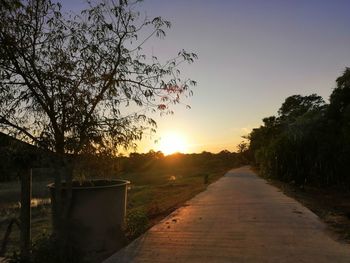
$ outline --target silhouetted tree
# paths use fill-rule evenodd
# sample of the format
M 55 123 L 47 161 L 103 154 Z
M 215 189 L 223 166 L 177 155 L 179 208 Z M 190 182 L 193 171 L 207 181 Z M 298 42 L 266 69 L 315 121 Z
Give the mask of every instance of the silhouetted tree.
M 165 37 L 164 29 L 170 27 L 170 22 L 158 17 L 152 19 L 142 18 L 134 9 L 134 3 L 120 0 L 118 6 L 109 1 L 97 4 L 89 3 L 89 8 L 74 16 L 66 16 L 62 14 L 60 5 L 47 0 L 29 0 L 1 7 L 0 50 L 0 70 L 1 82 L 0 105 L 0 117 L 1 129 L 59 153 L 99 152 L 108 149 L 116 149 L 121 145 L 125 147 L 132 146 L 133 141 L 141 138 L 145 126 L 155 127 L 155 122 L 143 114 L 130 112 L 122 112 L 122 107 L 131 105 L 149 109 L 170 112 L 169 103 L 180 103 L 180 96 L 190 95 L 189 84 L 196 83 L 187 79 L 183 81 L 179 78 L 178 64 L 184 61 L 191 63 L 196 58 L 196 54 L 180 51 L 176 57 L 162 64 L 155 56 L 149 58 L 141 52 L 143 44 L 152 36 Z
M 55 152 L 63 157 L 68 153 L 74 155 L 84 153 L 91 153 L 95 154 L 105 152 L 115 153 L 120 146 L 126 148 L 135 146 L 134 142 L 141 138 L 145 129 L 149 128 L 153 131 L 156 126 L 155 121 L 147 116 L 147 112 L 156 111 L 171 113 L 170 104 L 178 104 L 182 96 L 191 96 L 189 86 L 197 84 L 189 79 L 181 79 L 178 65 L 182 62 L 191 63 L 197 58 L 196 54 L 182 50 L 174 57 L 162 63 L 156 56 L 146 56 L 141 47 L 152 37 L 165 37 L 165 31 L 172 24 L 160 17 L 152 18 L 142 17 L 136 9 L 137 1 L 116 1 L 88 2 L 88 8 L 79 14 L 64 14 L 61 10 L 61 4 L 47 0 L 1 0 L 0 10 L 0 130 L 19 138 Z M 56 173 L 57 193 L 60 193 L 60 174 Z M 72 179 L 69 171 L 66 178 L 69 186 Z
M 248 146 L 249 146 L 247 142 L 241 141 L 243 142 L 240 142 L 237 146 L 238 153 L 242 153 L 248 150 Z
M 278 114 L 281 119 L 294 119 L 304 114 L 309 111 L 318 110 L 323 106 L 325 102 L 324 101 L 321 97 L 315 94 L 314 94 L 307 96 L 295 95 L 288 97 L 284 102 L 278 111 Z

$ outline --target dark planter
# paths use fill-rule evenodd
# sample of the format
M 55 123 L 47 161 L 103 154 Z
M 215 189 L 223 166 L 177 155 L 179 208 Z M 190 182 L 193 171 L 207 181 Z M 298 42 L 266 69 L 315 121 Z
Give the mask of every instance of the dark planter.
M 82 252 L 86 259 L 91 262 L 98 262 L 112 254 L 121 248 L 125 243 L 125 238 L 122 231 L 124 226 L 125 220 L 127 192 L 127 186 L 130 182 L 123 180 L 94 180 L 85 182 L 84 183 L 73 181 L 71 205 L 68 211 L 67 224 L 68 236 L 74 247 Z M 50 188 L 52 206 L 54 207 L 55 203 L 55 185 L 51 183 L 48 187 Z M 63 200 L 63 207 L 65 202 L 64 198 L 66 190 L 65 185 L 62 186 Z

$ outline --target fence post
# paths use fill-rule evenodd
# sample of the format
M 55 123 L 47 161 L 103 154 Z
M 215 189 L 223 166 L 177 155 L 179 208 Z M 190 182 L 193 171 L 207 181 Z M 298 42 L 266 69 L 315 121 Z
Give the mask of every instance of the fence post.
M 32 184 L 32 169 L 28 168 L 21 170 L 21 176 L 20 174 L 21 182 L 21 199 L 20 222 L 20 250 L 21 260 L 25 260 L 29 259 L 30 255 L 31 237 L 31 206 Z

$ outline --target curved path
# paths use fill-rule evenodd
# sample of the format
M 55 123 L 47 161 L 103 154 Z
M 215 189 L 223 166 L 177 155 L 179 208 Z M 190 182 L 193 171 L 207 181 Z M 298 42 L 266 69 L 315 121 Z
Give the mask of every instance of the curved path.
M 229 262 L 279 262 L 318 262 L 350 262 L 350 246 L 336 241 L 326 232 L 326 227 L 316 215 L 296 201 L 286 196 L 277 189 L 258 177 L 247 166 L 229 171 L 223 178 L 208 187 L 208 189 L 187 202 L 185 206 L 177 210 L 128 246 L 106 260 L 105 263 L 126 262 L 173 262 L 179 263 L 186 262 L 195 263 L 214 262 L 218 263 Z

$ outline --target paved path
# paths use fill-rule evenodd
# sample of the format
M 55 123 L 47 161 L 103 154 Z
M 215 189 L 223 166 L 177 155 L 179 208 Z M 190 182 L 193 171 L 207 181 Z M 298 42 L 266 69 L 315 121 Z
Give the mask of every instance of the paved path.
M 239 169 L 230 170 L 226 176 L 209 186 L 207 190 L 201 193 L 191 200 L 183 207 L 177 210 L 128 246 L 105 261 L 105 263 L 126 262 L 172 262 L 180 263 L 185 262 L 194 263 L 217 262 L 215 263 L 232 262 L 236 263 L 245 262 L 308 262 L 313 263 L 332 262 L 350 262 L 350 246 L 337 242 L 327 233 L 325 225 L 313 213 L 296 201 L 286 196 L 277 189 L 256 176 L 247 166 Z

